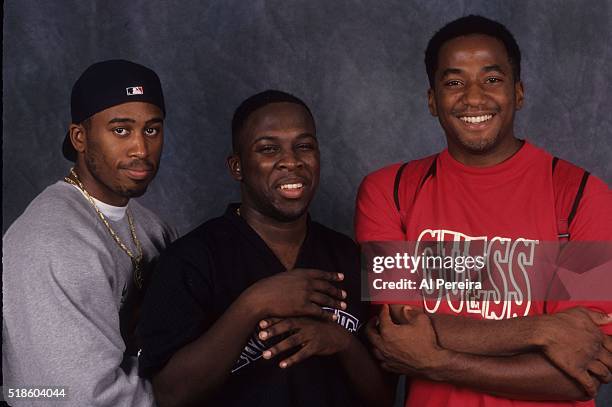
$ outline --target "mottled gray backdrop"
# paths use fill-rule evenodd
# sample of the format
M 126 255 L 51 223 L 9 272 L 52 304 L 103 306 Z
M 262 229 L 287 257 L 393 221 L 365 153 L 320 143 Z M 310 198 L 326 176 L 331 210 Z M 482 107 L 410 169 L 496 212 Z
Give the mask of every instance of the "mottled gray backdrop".
M 51 1 L 14 0 L 5 2 L 3 65 L 3 232 L 41 190 L 66 174 L 70 164 L 62 156 L 59 148 L 69 122 L 69 97 L 72 83 L 89 64 L 103 59 L 126 58 L 152 67 L 162 79 L 167 103 L 166 138 L 160 173 L 142 200 L 185 233 L 207 218 L 220 214 L 228 202 L 238 200 L 237 188 L 223 165 L 230 146 L 230 122 L 234 107 L 244 98 L 267 88 L 283 89 L 302 97 L 312 108 L 316 118 L 322 153 L 322 184 L 312 210 L 315 218 L 350 235 L 356 187 L 365 174 L 386 164 L 416 158 L 437 151 L 445 146 L 439 123 L 427 113 L 426 101 L 427 82 L 423 61 L 424 48 L 432 33 L 447 21 L 473 12 L 502 21 L 515 34 L 523 53 L 523 76 L 526 92 L 526 105 L 518 115 L 517 134 L 586 168 L 610 183 L 612 179 L 612 1 L 322 1 L 227 1 L 93 1 L 73 0 Z

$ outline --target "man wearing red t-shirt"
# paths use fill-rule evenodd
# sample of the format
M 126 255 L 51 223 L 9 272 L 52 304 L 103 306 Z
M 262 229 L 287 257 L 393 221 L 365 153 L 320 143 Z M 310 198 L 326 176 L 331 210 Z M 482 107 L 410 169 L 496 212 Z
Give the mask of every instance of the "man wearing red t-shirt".
M 426 51 L 426 63 L 430 84 L 428 103 L 432 115 L 437 117 L 446 135 L 448 148 L 437 155 L 413 162 L 402 170 L 424 173 L 418 189 L 406 185 L 398 175 L 399 163 L 367 175 L 359 189 L 355 223 L 357 241 L 361 243 L 372 241 L 478 241 L 488 247 L 488 256 L 509 269 L 513 260 L 504 260 L 504 254 L 514 256 L 518 241 L 523 249 L 558 240 L 559 229 L 555 208 L 561 194 L 554 187 L 552 156 L 529 142 L 516 138 L 513 131 L 514 115 L 522 106 L 524 93 L 520 77 L 520 51 L 511 33 L 500 23 L 478 16 L 467 16 L 449 23 L 433 36 Z M 518 296 L 509 283 L 501 300 L 451 301 L 448 296 L 421 301 L 419 306 L 384 305 L 377 322 L 369 325 L 368 334 L 383 368 L 410 377 L 405 406 L 528 406 L 591 405 L 599 385 L 612 381 L 612 320 L 610 303 L 592 301 L 588 303 L 544 302 L 544 297 Z M 582 187 L 582 195 L 568 230 L 571 241 L 612 241 L 612 193 L 604 183 L 592 175 Z M 522 257 L 523 265 L 530 261 Z

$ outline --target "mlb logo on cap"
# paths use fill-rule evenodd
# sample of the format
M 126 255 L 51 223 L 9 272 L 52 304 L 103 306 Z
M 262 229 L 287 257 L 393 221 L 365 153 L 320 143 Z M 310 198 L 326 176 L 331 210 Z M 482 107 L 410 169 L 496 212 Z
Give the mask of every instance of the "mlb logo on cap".
M 140 95 L 144 94 L 144 90 L 142 86 L 139 86 L 135 87 L 130 87 L 126 88 L 126 91 L 128 96 L 135 95 Z

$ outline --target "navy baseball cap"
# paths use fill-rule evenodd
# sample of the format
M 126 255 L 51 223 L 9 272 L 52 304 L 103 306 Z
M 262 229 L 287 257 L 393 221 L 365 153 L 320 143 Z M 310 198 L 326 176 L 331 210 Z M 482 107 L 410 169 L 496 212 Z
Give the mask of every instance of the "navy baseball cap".
M 71 96 L 71 122 L 75 124 L 81 123 L 95 114 L 113 106 L 133 101 L 146 102 L 156 105 L 165 114 L 165 107 L 161 84 L 158 76 L 154 71 L 142 65 L 125 60 L 107 60 L 90 65 L 78 79 L 73 86 Z M 77 153 L 72 144 L 68 132 L 64 140 L 62 151 L 65 158 L 71 161 L 76 162 Z

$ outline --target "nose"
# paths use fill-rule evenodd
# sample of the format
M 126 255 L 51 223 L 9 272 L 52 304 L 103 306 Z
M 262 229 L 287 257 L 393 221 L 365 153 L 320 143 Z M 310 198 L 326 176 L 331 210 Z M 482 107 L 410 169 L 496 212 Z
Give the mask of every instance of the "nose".
M 147 141 L 144 135 L 135 133 L 137 134 L 132 134 L 130 146 L 128 153 L 129 157 L 143 158 L 148 155 L 148 148 Z
M 465 105 L 470 106 L 478 107 L 482 106 L 485 102 L 485 94 L 479 83 L 473 83 L 467 86 L 463 95 L 463 101 Z
M 303 167 L 303 163 L 292 149 L 288 149 L 283 152 L 277 163 L 277 168 L 284 170 L 294 170 Z

